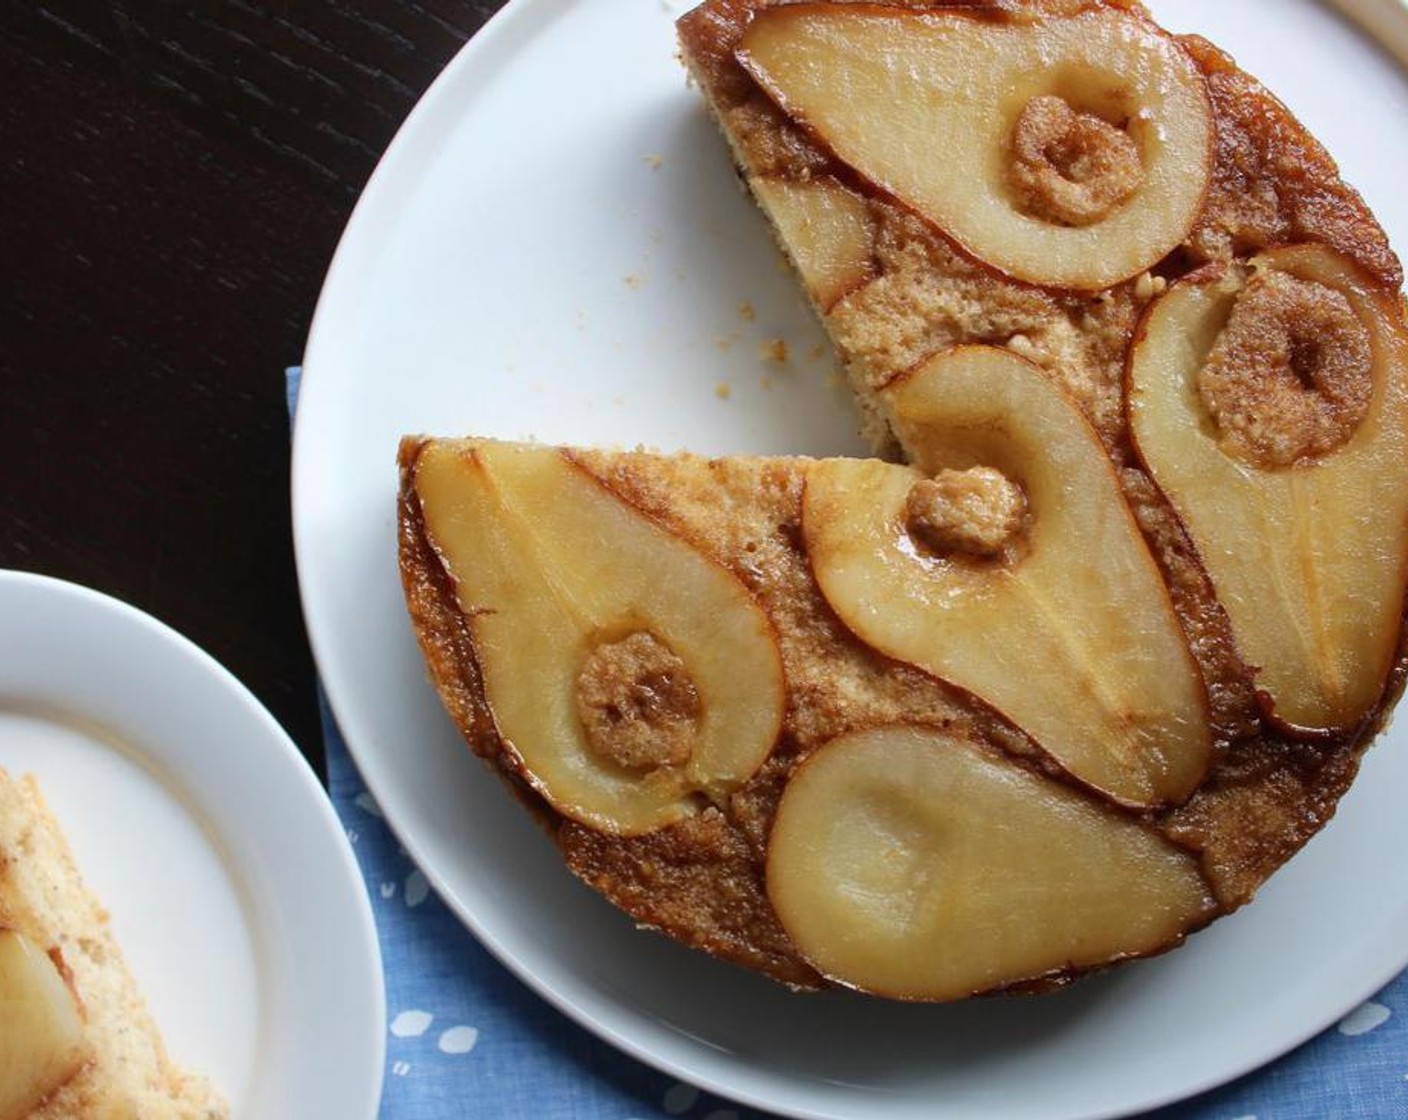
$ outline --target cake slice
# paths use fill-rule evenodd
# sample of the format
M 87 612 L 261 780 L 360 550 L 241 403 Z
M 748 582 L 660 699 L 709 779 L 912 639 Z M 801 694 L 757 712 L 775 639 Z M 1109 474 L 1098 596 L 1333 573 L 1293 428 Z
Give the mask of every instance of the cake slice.
M 773 3 L 768 0 L 709 0 L 678 21 L 682 56 L 726 138 L 743 180 L 770 219 L 848 370 L 871 441 L 882 454 L 898 449 L 876 393 L 889 380 L 935 350 L 970 342 L 999 343 L 1040 364 L 1078 400 L 1114 454 L 1126 443 L 1122 387 L 1129 346 L 1142 311 L 1173 281 L 1203 266 L 1226 266 L 1283 243 L 1321 243 L 1350 259 L 1381 290 L 1397 292 L 1403 273 L 1380 228 L 1324 150 L 1263 87 L 1203 38 L 1169 36 L 1131 0 L 966 0 L 960 3 Z
M 1275 99 L 1205 41 L 1166 35 L 1137 4 L 1107 0 L 972 0 L 944 5 L 710 0 L 679 22 L 684 56 L 847 367 L 875 460 L 723 459 L 413 436 L 400 448 L 400 559 L 409 612 L 434 682 L 454 722 L 547 827 L 572 870 L 643 924 L 799 987 L 839 986 L 911 1001 L 1047 989 L 1099 968 L 1164 951 L 1243 903 L 1328 820 L 1403 687 L 1408 541 L 1408 342 L 1399 266 L 1374 220 L 1322 150 Z
M 169 1061 L 159 1032 L 111 934 L 105 912 L 85 888 L 62 833 L 31 776 L 15 780 L 0 769 L 0 1120 L 224 1120 L 229 1110 L 203 1079 L 181 1071 Z

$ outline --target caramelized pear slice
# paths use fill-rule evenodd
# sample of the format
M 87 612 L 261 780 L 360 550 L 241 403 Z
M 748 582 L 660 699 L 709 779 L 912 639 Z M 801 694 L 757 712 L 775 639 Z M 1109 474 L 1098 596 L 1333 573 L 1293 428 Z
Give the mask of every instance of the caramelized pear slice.
M 0 928 L 0 1120 L 22 1120 L 78 1072 L 88 1055 L 79 1011 L 74 998 L 52 959 L 16 931 Z
M 768 848 L 767 889 L 774 908 L 802 954 L 823 974 L 843 984 L 891 997 L 933 1001 L 954 1000 L 1059 973 L 1069 973 L 1170 948 L 1216 910 L 1194 860 L 1133 819 L 934 728 L 881 727 L 834 740 L 809 757 L 790 780 L 780 803 Z
M 780 241 L 792 259 L 807 292 L 823 314 L 839 300 L 872 277 L 874 270 L 874 226 L 867 201 L 832 178 L 822 177 L 803 182 L 774 178 L 751 179 L 750 187 L 776 228 Z
M 931 672 L 979 697 L 1020 726 L 1070 774 L 1125 805 L 1154 806 L 1183 801 L 1204 777 L 1211 749 L 1206 695 L 1158 570 L 1141 537 L 1097 436 L 1071 401 L 1033 365 L 996 347 L 966 347 L 940 354 L 885 391 L 895 431 L 915 467 L 901 467 L 877 461 L 824 460 L 809 471 L 804 500 L 803 531 L 814 574 L 827 600 L 857 637 L 883 653 Z M 1005 479 L 1004 487 L 983 483 L 984 472 Z M 965 497 L 975 485 L 987 487 L 976 502 Z M 1006 523 L 1006 539 L 991 533 Z
M 737 58 L 775 102 L 852 170 L 920 212 L 978 260 L 1022 281 L 1079 290 L 1100 290 L 1146 270 L 1182 242 L 1196 221 L 1210 178 L 1214 134 L 1208 93 L 1196 65 L 1175 41 L 1139 15 L 1105 6 L 1073 17 L 1012 21 L 956 10 L 923 12 L 849 3 L 801 3 L 770 6 L 757 14 L 740 42 Z
M 1129 395 L 1131 428 L 1143 461 L 1184 522 L 1228 615 L 1240 653 L 1257 671 L 1257 686 L 1280 724 L 1306 730 L 1346 730 L 1365 718 L 1381 697 L 1398 641 L 1408 569 L 1408 333 L 1398 298 L 1382 291 L 1351 262 L 1324 246 L 1303 246 L 1267 252 L 1250 267 L 1180 282 L 1151 307 L 1131 355 Z
M 738 578 L 621 500 L 564 453 L 546 448 L 481 441 L 433 441 L 424 447 L 414 472 L 426 532 L 455 584 L 458 602 L 469 624 L 489 706 L 509 752 L 517 756 L 523 775 L 560 813 L 618 835 L 645 833 L 697 811 L 700 794 L 717 800 L 748 779 L 768 756 L 780 727 L 785 697 L 780 656 L 772 626 Z

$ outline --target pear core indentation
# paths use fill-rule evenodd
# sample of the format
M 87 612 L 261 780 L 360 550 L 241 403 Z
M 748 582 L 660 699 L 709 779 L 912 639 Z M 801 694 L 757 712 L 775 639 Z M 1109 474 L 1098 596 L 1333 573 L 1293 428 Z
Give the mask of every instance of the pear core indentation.
M 576 683 L 576 706 L 589 745 L 600 757 L 628 770 L 650 770 L 684 764 L 692 756 L 701 708 L 699 694 L 682 659 L 651 633 L 637 630 L 622 638 L 597 644 L 586 657 Z
M 1372 349 L 1368 332 L 1344 294 L 1323 284 L 1278 271 L 1262 270 L 1252 277 L 1239 297 L 1197 377 L 1199 394 L 1219 432 L 1224 451 L 1262 469 L 1284 468 L 1320 458 L 1346 445 L 1367 414 L 1373 394 Z
M 911 536 L 925 549 L 940 556 L 964 556 L 982 559 L 996 559 L 1006 554 L 1022 535 L 1027 515 L 1027 502 L 1022 488 L 995 468 L 980 466 L 964 470 L 944 469 L 932 478 L 917 481 L 911 489 L 906 502 L 906 523 Z
M 1008 175 L 1020 209 L 1034 217 L 1072 227 L 1089 226 L 1104 219 L 1135 194 L 1146 179 L 1139 147 L 1127 131 L 1091 112 L 1079 111 L 1060 96 L 1046 95 L 1033 98 L 1018 117 L 1012 135 L 1012 156 Z

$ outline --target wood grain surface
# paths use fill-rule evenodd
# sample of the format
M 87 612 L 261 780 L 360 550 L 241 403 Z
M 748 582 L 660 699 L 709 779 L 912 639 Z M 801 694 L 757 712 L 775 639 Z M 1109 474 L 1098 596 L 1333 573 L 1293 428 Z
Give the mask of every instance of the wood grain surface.
M 0 0 L 0 498 L 0 566 L 51 574 L 117 595 L 173 625 L 226 664 L 273 712 L 318 769 L 322 767 L 313 670 L 298 606 L 290 527 L 283 367 L 298 362 L 321 280 L 350 209 L 378 157 L 426 85 L 499 4 L 492 0 L 177 4 L 151 0 L 123 2 Z

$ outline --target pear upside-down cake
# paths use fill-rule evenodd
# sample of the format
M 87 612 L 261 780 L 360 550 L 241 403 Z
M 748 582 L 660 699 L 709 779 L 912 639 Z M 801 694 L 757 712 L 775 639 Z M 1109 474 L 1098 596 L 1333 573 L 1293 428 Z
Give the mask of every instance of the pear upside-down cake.
M 834 985 L 918 1001 L 1045 989 L 1116 962 L 1158 953 L 1243 903 L 1329 819 L 1403 684 L 1408 530 L 1408 345 L 1399 264 L 1360 198 L 1283 106 L 1206 41 L 1165 34 L 1137 4 L 1100 0 L 998 0 L 937 5 L 711 0 L 679 21 L 684 57 L 847 367 L 876 459 L 721 458 L 551 448 L 481 439 L 407 439 L 401 448 L 400 563 L 410 609 L 435 685 L 467 740 L 539 814 L 574 872 L 644 925 L 798 987 Z

